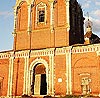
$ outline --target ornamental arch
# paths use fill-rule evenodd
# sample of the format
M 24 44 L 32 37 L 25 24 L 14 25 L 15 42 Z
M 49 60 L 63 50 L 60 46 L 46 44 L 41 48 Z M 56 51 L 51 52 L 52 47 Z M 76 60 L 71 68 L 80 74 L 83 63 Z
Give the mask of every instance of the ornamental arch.
M 97 65 L 97 61 L 88 57 L 84 57 L 77 59 L 76 62 L 75 61 L 72 67 L 72 88 L 73 86 L 72 91 L 74 94 L 91 94 L 91 93 L 94 89 L 93 90 L 94 86 L 93 86 L 95 83 L 96 81 L 98 84 L 98 80 L 97 73 L 98 75 L 97 71 L 98 69 Z
M 17 31 L 22 30 L 27 30 L 28 24 L 28 9 L 27 2 L 25 1 L 23 1 L 19 3 L 19 6 L 17 6 L 16 15 L 16 29 Z M 23 24 L 24 24 L 24 25 L 23 26 Z
M 48 75 L 49 77 L 48 72 L 48 65 L 47 61 L 44 60 L 44 59 L 38 58 L 40 59 L 36 59 L 30 64 L 29 73 L 29 79 L 30 77 L 29 81 L 30 79 L 29 83 L 30 87 L 29 90 L 31 95 L 47 95 L 48 93 L 48 84 L 49 86 L 48 81 L 48 77 L 49 79 Z
M 16 2 L 16 6 L 14 7 L 18 7 L 19 6 L 21 2 L 26 2 L 28 6 L 30 4 L 29 0 L 17 0 Z

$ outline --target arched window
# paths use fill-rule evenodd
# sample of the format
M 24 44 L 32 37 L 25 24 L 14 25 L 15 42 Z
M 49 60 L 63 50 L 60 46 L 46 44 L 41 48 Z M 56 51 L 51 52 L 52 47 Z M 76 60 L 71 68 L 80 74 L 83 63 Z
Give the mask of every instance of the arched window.
M 47 7 L 45 3 L 41 2 L 36 6 L 36 20 L 37 24 L 40 23 L 45 23 L 46 25 L 46 15 L 47 17 L 46 13 L 47 15 L 46 7 Z

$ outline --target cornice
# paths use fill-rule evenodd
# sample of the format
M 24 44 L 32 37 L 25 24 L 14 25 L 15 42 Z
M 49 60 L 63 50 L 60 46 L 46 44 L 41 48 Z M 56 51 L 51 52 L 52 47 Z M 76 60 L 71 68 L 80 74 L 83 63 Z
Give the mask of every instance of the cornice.
M 94 44 L 92 45 L 85 45 L 71 46 L 65 47 L 51 48 L 44 49 L 34 50 L 24 50 L 13 52 L 15 51 L 0 52 L 0 59 L 8 59 L 12 57 L 19 58 L 34 57 L 48 56 L 61 55 L 65 55 L 71 53 L 72 54 L 85 53 L 92 52 L 96 52 L 99 57 L 100 53 L 100 44 Z
M 75 53 L 82 53 L 91 52 L 95 52 L 100 51 L 100 44 L 91 44 L 93 45 L 88 45 L 76 46 L 73 47 L 72 51 L 73 55 Z

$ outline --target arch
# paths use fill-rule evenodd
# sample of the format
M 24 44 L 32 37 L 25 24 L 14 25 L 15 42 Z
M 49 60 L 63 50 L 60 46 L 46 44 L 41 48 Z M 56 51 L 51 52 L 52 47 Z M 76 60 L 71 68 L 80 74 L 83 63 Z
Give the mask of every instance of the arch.
M 35 67 L 35 65 L 39 64 L 40 63 L 44 64 L 44 65 L 47 69 L 48 65 L 47 61 L 45 61 L 45 60 L 41 58 L 38 58 L 36 59 L 30 64 L 30 69 L 29 67 L 30 70 Z
M 29 0 L 17 0 L 16 3 L 15 8 L 16 6 L 16 10 L 17 8 L 22 2 L 26 2 L 28 6 L 29 4 L 30 6 L 30 4 Z
M 84 59 L 84 60 L 93 61 L 93 59 L 87 57 L 83 57 L 79 59 L 74 62 L 73 68 L 76 67 L 77 63 Z
M 32 94 L 31 89 L 32 82 L 34 70 L 33 70 L 37 65 L 42 64 L 45 66 L 46 70 L 46 76 L 47 90 L 47 95 L 48 93 L 48 84 L 49 86 L 48 81 L 48 77 L 49 79 L 48 75 L 49 77 L 48 72 L 48 64 L 46 60 L 45 62 L 45 60 L 41 58 L 39 58 L 35 59 L 30 65 L 29 70 L 29 87 L 28 92 L 30 96 Z
M 19 6 L 17 6 L 16 13 L 16 19 L 17 17 L 16 22 L 16 29 L 19 30 L 27 30 L 28 24 L 28 9 L 27 2 L 25 1 L 23 1 L 19 3 Z M 24 16 L 26 17 L 23 17 Z M 24 24 L 24 25 L 23 26 L 23 24 Z
M 96 59 L 94 63 L 94 59 L 88 56 L 89 57 L 83 56 L 85 57 L 77 58 L 77 59 L 74 63 L 72 67 L 72 80 L 73 82 L 72 83 L 73 91 L 72 91 L 74 94 L 79 93 L 79 94 L 90 93 L 89 91 L 90 87 L 88 86 L 90 82 L 88 82 L 88 85 L 84 84 L 82 84 L 82 79 L 85 78 L 87 79 L 87 77 L 89 81 L 90 80 L 93 78 L 90 78 L 94 76 L 90 73 L 94 73 L 92 72 L 97 70 L 96 63 L 97 63 Z M 86 89 L 87 92 L 84 91 L 84 88 L 88 87 L 87 88 L 89 89 Z M 87 83 L 87 80 L 83 81 Z
M 43 22 L 46 24 L 47 16 L 47 7 L 46 3 L 43 2 L 39 2 L 36 6 L 36 23 Z M 38 14 L 40 13 L 38 12 L 40 12 L 44 13 L 42 17 L 44 16 L 44 19 L 43 17 L 41 22 L 41 18 L 38 16 L 42 16 Z

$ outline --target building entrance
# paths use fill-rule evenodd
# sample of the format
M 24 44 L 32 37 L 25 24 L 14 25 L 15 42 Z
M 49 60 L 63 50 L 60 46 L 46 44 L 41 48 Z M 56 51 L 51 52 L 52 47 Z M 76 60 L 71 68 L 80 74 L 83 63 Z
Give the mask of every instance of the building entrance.
M 43 64 L 39 64 L 35 66 L 33 76 L 33 85 L 32 83 L 33 87 L 32 90 L 34 95 L 46 95 L 47 93 L 47 87 L 46 74 L 46 69 L 44 65 Z

